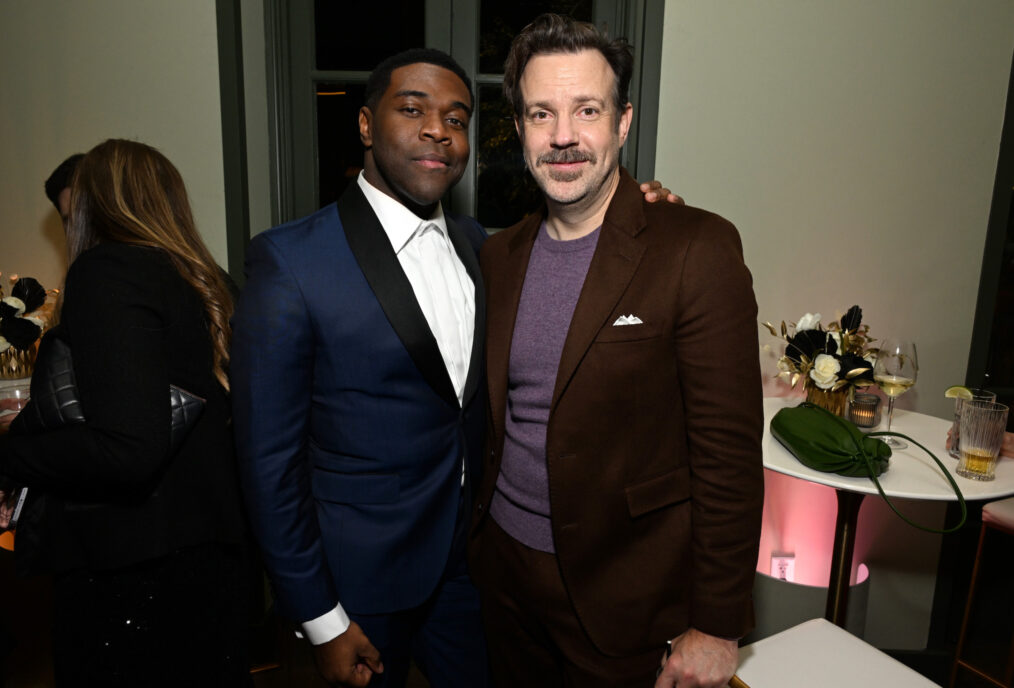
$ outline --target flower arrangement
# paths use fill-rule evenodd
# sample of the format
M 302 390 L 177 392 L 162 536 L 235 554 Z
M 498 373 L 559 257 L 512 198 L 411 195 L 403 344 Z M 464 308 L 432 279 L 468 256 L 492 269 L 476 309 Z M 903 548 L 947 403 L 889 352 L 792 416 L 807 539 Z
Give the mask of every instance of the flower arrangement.
M 0 284 L 0 378 L 18 378 L 30 376 L 34 362 L 37 343 L 48 322 L 51 305 L 47 303 L 47 291 L 38 281 L 31 277 L 21 278 L 13 274 L 9 279 L 11 286 L 10 296 L 5 294 Z
M 822 315 L 807 313 L 790 327 L 782 320 L 779 332 L 770 322 L 762 323 L 774 336 L 786 340 L 785 354 L 778 360 L 779 377 L 789 382 L 793 388 L 802 379 L 808 400 L 841 415 L 849 398 L 857 387 L 864 387 L 874 384 L 873 371 L 877 350 L 869 345 L 876 340 L 869 335 L 869 326 L 862 323 L 862 309 L 854 304 L 839 321 L 830 322 L 825 329 L 820 320 Z

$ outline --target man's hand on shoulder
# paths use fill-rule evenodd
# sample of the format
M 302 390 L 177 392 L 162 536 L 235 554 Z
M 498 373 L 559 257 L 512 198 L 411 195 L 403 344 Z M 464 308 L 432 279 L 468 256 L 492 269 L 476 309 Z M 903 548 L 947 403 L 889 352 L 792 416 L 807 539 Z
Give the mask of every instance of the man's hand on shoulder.
M 668 202 L 681 205 L 685 204 L 684 199 L 673 193 L 668 189 L 663 187 L 661 181 L 654 180 L 649 182 L 641 183 L 640 189 L 644 195 L 647 202 L 655 202 L 660 200 L 664 200 Z
M 379 653 L 358 625 L 353 621 L 344 633 L 325 643 L 313 646 L 313 651 L 318 670 L 324 679 L 329 683 L 336 686 L 363 687 L 369 683 L 374 673 L 383 673 L 383 666 Z
M 673 640 L 671 653 L 655 683 L 655 688 L 718 688 L 726 686 L 735 672 L 738 662 L 738 643 L 734 640 L 728 640 L 707 634 L 691 628 Z

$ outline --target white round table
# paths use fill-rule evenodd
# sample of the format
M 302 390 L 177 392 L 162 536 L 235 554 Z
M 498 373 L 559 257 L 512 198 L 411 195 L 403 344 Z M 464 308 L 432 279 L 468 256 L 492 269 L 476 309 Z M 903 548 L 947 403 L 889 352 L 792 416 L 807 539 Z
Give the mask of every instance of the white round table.
M 765 398 L 764 402 L 765 428 L 762 444 L 764 468 L 836 489 L 838 504 L 826 613 L 825 618 L 843 627 L 847 610 L 848 581 L 852 563 L 858 514 L 863 498 L 869 494 L 879 494 L 870 478 L 848 477 L 817 471 L 802 464 L 770 434 L 770 420 L 779 409 L 798 405 L 800 398 Z M 916 412 L 895 409 L 892 430 L 908 435 L 924 445 L 937 456 L 954 478 L 966 501 L 987 500 L 1014 495 L 1014 459 L 1001 457 L 996 468 L 996 478 L 992 481 L 978 481 L 962 478 L 953 472 L 958 462 L 947 454 L 944 440 L 952 422 Z M 919 448 L 910 444 L 908 449 L 893 451 L 888 470 L 878 478 L 884 491 L 889 497 L 943 501 L 957 501 L 957 497 L 936 463 Z M 886 418 L 876 430 L 886 430 Z

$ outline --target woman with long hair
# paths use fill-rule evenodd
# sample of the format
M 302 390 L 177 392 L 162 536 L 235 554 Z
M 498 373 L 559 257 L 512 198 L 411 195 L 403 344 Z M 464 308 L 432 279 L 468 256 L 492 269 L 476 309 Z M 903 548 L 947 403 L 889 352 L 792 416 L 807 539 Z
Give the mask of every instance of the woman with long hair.
M 109 140 L 95 147 L 79 162 L 72 187 L 67 239 L 70 263 L 65 285 L 59 335 L 70 347 L 84 422 L 34 434 L 18 434 L 16 421 L 9 435 L 0 436 L 0 476 L 28 488 L 29 501 L 18 527 L 16 552 L 19 568 L 54 574 L 54 658 L 58 685 L 242 685 L 248 682 L 244 526 L 231 436 L 227 373 L 232 299 L 226 280 L 197 233 L 182 178 L 174 166 L 154 148 L 127 140 Z M 170 446 L 170 384 L 204 399 L 204 412 L 174 452 Z

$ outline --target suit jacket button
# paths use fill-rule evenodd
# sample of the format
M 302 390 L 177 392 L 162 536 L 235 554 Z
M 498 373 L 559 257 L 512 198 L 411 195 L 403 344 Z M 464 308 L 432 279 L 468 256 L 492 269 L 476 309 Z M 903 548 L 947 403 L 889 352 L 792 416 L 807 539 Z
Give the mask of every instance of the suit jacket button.
M 477 504 L 477 510 L 478 512 L 482 512 L 484 507 L 483 502 L 482 504 L 481 502 Z

